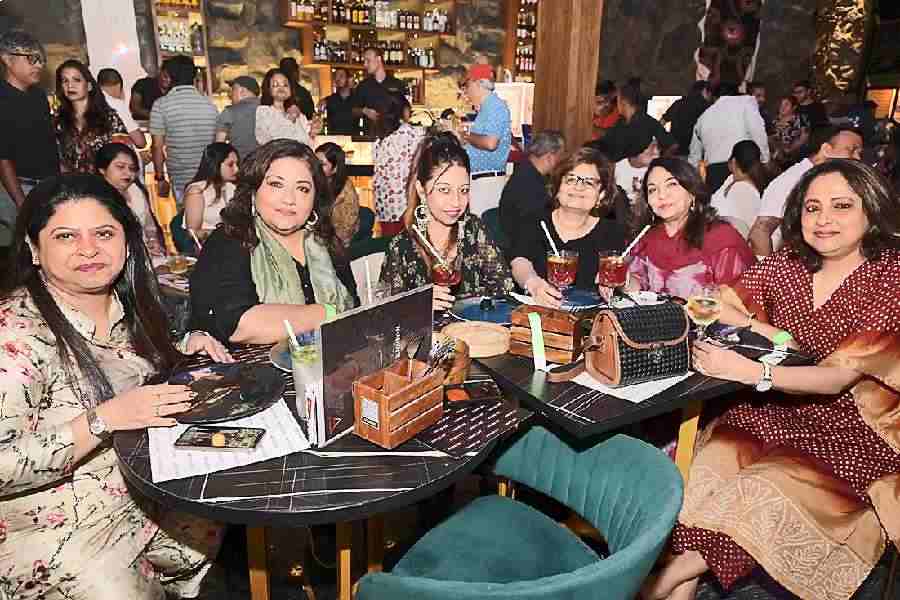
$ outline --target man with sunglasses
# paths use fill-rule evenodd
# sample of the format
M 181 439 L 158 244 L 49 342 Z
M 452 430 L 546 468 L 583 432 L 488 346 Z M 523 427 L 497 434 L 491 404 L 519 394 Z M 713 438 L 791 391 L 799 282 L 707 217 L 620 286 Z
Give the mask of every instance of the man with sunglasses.
M 44 49 L 34 37 L 20 30 L 10 30 L 0 34 L 0 65 L 3 71 L 0 84 L 0 174 L 0 247 L 10 246 L 18 207 L 22 204 L 28 192 L 44 178 L 58 174 L 59 166 L 57 147 L 47 94 L 38 84 L 47 59 Z

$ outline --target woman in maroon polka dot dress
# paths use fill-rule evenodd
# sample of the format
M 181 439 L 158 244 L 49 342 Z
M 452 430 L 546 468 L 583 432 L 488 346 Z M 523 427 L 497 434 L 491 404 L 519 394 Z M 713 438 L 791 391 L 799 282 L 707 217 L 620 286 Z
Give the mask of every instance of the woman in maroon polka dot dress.
M 831 160 L 807 172 L 787 200 L 783 229 L 786 249 L 750 268 L 733 288 L 723 288 L 723 324 L 750 325 L 753 331 L 771 338 L 780 331 L 792 333 L 795 347 L 815 358 L 816 366 L 771 368 L 772 391 L 730 408 L 704 431 L 692 466 L 684 504 L 672 541 L 673 558 L 644 589 L 643 598 L 693 599 L 698 577 L 709 569 L 726 589 L 758 565 L 791 592 L 803 598 L 849 599 L 879 560 L 888 541 L 900 542 L 900 255 L 900 205 L 876 171 L 856 161 Z M 699 342 L 694 349 L 694 367 L 707 375 L 765 388 L 762 364 L 717 346 Z

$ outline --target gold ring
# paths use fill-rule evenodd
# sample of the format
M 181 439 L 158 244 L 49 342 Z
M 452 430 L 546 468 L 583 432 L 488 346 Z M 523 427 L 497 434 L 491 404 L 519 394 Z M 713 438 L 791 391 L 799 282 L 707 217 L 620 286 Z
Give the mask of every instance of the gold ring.
M 155 410 L 155 416 L 158 417 L 160 416 L 160 411 L 159 413 L 160 406 L 158 405 L 156 405 Z

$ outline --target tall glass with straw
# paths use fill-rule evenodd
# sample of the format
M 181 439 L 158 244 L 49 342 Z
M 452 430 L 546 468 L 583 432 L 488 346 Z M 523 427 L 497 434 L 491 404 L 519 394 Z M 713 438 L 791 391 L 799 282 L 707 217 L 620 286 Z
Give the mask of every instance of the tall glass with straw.
M 551 235 L 545 221 L 541 221 L 541 226 L 551 247 L 551 251 L 547 253 L 547 280 L 564 294 L 575 282 L 577 278 L 578 263 L 579 257 L 578 252 L 570 250 L 560 250 Z

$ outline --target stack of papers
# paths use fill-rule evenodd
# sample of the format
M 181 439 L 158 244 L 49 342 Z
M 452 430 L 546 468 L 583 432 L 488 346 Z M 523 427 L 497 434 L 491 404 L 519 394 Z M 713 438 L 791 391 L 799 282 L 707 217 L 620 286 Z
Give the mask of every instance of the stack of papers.
M 201 450 L 177 448 L 173 444 L 190 425 L 179 425 L 169 428 L 149 428 L 149 447 L 152 478 L 155 483 L 216 472 L 284 456 L 307 449 L 311 446 L 282 398 L 275 404 L 266 410 L 251 416 L 209 426 L 264 428 L 266 432 L 255 449 L 245 451 L 237 450 Z

